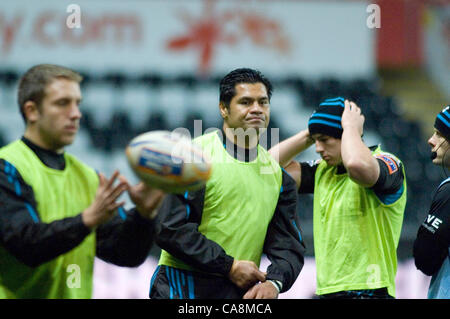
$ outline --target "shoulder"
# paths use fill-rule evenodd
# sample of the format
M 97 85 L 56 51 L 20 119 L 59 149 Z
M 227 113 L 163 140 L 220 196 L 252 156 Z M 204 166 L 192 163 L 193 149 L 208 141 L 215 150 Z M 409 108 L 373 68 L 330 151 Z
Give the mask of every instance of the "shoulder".
M 441 233 L 445 232 L 447 237 L 449 237 L 450 216 L 449 212 L 450 210 L 450 178 L 448 178 L 442 182 L 437 189 L 432 201 L 430 209 L 427 217 L 423 224 L 425 227 L 428 225 L 428 229 L 433 231 L 433 233 L 440 230 L 440 234 Z
M 0 197 L 6 196 L 8 199 L 13 194 L 20 197 L 29 199 L 29 202 L 34 202 L 34 198 L 33 191 L 32 187 L 25 181 L 20 173 L 13 164 L 6 160 L 0 158 Z
M 388 169 L 390 174 L 392 174 L 400 170 L 401 171 L 402 162 L 401 161 L 397 156 L 393 154 L 388 152 L 382 151 L 380 147 L 376 147 L 378 148 L 373 152 L 373 156 L 381 162 L 385 164 Z
M 448 177 L 448 178 L 441 182 L 441 183 L 438 187 L 438 191 L 442 189 L 443 190 L 450 190 L 450 177 Z
M 17 145 L 22 144 L 24 144 L 20 141 L 22 140 L 17 140 L 13 141 L 7 144 L 2 147 L 0 147 L 0 152 L 2 152 L 2 153 L 7 150 L 17 146 Z
M 280 193 L 283 193 L 284 191 L 293 189 L 296 193 L 296 190 L 297 188 L 295 179 L 283 168 L 281 168 L 282 174 L 282 184 L 281 188 Z
M 20 140 L 16 140 L 0 148 L 0 158 L 2 158 L 6 159 L 11 162 L 18 156 L 18 158 L 22 158 L 21 157 L 18 153 L 20 153 L 20 151 L 24 146 L 26 149 L 26 145 Z
M 192 142 L 201 146 L 206 145 L 204 144 L 210 143 L 214 141 L 219 141 L 219 135 L 217 135 L 221 133 L 219 130 L 214 130 L 214 131 L 207 133 L 204 134 L 194 138 L 192 141 L 194 141 Z
M 220 130 L 215 130 L 215 131 L 204 134 L 194 138 L 192 141 L 192 143 L 200 148 L 203 155 L 210 161 L 217 163 L 222 163 L 226 157 L 225 153 L 221 151 L 224 147 L 219 134 L 221 134 Z
M 268 163 L 276 169 L 281 171 L 281 167 L 278 161 L 276 161 L 274 157 L 271 155 L 267 149 L 259 144 L 258 145 L 258 157 L 264 157 L 264 163 Z
M 37 158 L 32 150 L 28 148 L 28 146 L 20 140 L 17 140 L 5 146 L 0 149 L 0 159 L 4 159 L 3 168 L 8 170 L 11 166 L 15 172 L 19 171 L 23 173 L 32 174 L 34 171 L 33 167 L 34 159 Z
M 84 174 L 88 175 L 91 177 L 97 177 L 98 175 L 96 171 L 91 167 L 85 163 L 80 160 L 75 156 L 66 152 L 64 155 L 66 162 L 66 163 L 70 163 L 70 166 L 78 171 L 80 171 Z
M 11 178 L 15 178 L 18 174 L 16 167 L 12 163 L 5 159 L 0 157 L 0 175 L 6 176 Z
M 435 191 L 435 194 L 433 200 L 433 204 L 439 206 L 447 203 L 450 202 L 450 178 L 445 179 L 447 180 L 442 181 Z
M 282 174 L 282 179 L 278 201 L 278 205 L 282 204 L 284 205 L 289 204 L 295 204 L 296 206 L 297 200 L 297 184 L 293 177 L 288 173 L 287 173 L 285 169 L 281 168 Z

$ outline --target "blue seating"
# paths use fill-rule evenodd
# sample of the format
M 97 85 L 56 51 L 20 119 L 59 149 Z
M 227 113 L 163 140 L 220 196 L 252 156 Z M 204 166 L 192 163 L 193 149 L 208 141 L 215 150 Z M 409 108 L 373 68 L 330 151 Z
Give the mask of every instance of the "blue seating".
M 185 126 L 194 137 L 194 120 L 202 120 L 202 129 L 221 127 L 222 121 L 217 110 L 217 121 L 214 113 L 218 103 L 214 94 L 209 95 L 209 90 L 216 92 L 222 74 L 214 74 L 206 78 L 199 78 L 189 73 L 182 73 L 172 76 L 156 73 L 145 72 L 141 74 L 132 74 L 123 69 L 103 74 L 94 73 L 88 70 L 83 70 L 82 90 L 86 89 L 86 97 L 81 124 L 81 128 L 89 138 L 90 147 L 110 155 L 123 149 L 131 138 L 141 133 L 153 130 L 172 130 L 174 125 Z M 395 154 L 404 162 L 407 174 L 408 190 L 408 204 L 405 219 L 406 223 L 417 224 L 417 211 L 428 211 L 429 199 L 434 189 L 445 174 L 442 169 L 432 164 L 429 159 L 430 149 L 418 123 L 408 120 L 404 115 L 395 97 L 383 96 L 380 89 L 380 80 L 376 78 L 344 80 L 334 77 L 330 77 L 314 80 L 291 74 L 278 78 L 272 78 L 275 87 L 271 120 L 267 134 L 267 147 L 271 146 L 271 128 L 279 128 L 280 141 L 295 133 L 297 117 L 300 121 L 309 116 L 314 108 L 325 98 L 341 96 L 354 100 L 361 108 L 366 118 L 364 127 L 365 131 L 375 136 L 386 150 Z M 12 111 L 13 88 L 20 76 L 19 70 L 9 69 L 0 69 L 0 87 L 9 97 L 0 99 L 0 112 L 7 123 L 0 124 L 0 145 L 7 144 L 12 136 L 20 136 L 22 132 L 19 126 L 17 132 L 11 132 L 6 119 L 5 110 Z M 312 219 L 312 211 L 311 197 L 302 196 L 299 207 L 299 212 L 303 218 Z M 141 95 L 137 98 L 129 89 L 125 100 L 120 96 L 128 88 L 135 89 L 137 84 Z M 176 87 L 176 101 L 171 105 L 172 94 L 171 87 Z M 164 99 L 160 99 L 160 89 L 165 89 Z M 298 122 L 298 131 L 304 127 L 304 122 Z M 135 105 L 126 105 L 138 100 Z M 171 112 L 181 112 L 173 116 Z M 280 95 L 277 101 L 277 89 Z M 149 93 L 147 102 L 147 87 Z M 92 150 L 86 149 L 87 154 Z

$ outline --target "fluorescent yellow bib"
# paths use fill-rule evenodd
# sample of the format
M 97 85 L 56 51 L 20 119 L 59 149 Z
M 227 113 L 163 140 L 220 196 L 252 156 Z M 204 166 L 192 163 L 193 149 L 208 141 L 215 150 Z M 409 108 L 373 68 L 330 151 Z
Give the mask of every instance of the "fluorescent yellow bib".
M 389 205 L 384 205 L 371 189 L 365 188 L 351 181 L 347 174 L 336 174 L 337 168 L 322 161 L 319 165 L 315 174 L 314 211 L 313 221 L 314 227 L 314 242 L 317 273 L 317 295 L 349 290 L 373 289 L 387 287 L 390 295 L 395 297 L 395 278 L 397 267 L 397 261 L 396 250 L 398 245 L 406 202 L 406 176 L 404 180 L 402 195 L 393 203 Z M 381 154 L 381 149 L 377 148 L 373 154 Z
M 98 178 L 96 172 L 77 160 L 69 154 L 65 153 L 66 166 L 63 171 L 51 169 L 43 164 L 31 149 L 26 146 L 22 141 L 16 141 L 0 149 L 0 157 L 13 164 L 23 178 L 33 189 L 37 205 L 37 209 L 40 220 L 45 223 L 77 215 L 90 205 L 94 198 L 98 184 Z M 92 293 L 92 285 L 93 265 L 95 253 L 95 232 L 93 232 L 77 247 L 53 260 L 34 268 L 29 267 L 18 261 L 2 247 L 0 247 L 0 297 L 7 298 L 90 298 Z
M 258 158 L 252 162 L 240 162 L 228 154 L 216 131 L 197 138 L 195 142 L 201 145 L 205 153 L 212 161 L 212 174 L 206 185 L 203 214 L 198 230 L 209 239 L 217 243 L 225 250 L 228 255 L 240 260 L 252 260 L 259 266 L 268 225 L 272 218 L 278 201 L 282 180 L 281 168 L 264 148 L 258 145 Z M 173 267 L 192 270 L 192 268 L 163 250 L 159 263 Z

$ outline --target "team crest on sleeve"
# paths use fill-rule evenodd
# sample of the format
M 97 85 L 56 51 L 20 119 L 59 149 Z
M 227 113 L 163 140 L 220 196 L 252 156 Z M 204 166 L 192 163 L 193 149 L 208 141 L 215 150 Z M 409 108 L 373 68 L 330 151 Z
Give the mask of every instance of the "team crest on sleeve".
M 386 154 L 379 154 L 375 155 L 375 157 L 381 160 L 385 163 L 388 168 L 389 172 L 389 174 L 392 174 L 398 171 L 399 167 L 399 163 L 391 156 Z

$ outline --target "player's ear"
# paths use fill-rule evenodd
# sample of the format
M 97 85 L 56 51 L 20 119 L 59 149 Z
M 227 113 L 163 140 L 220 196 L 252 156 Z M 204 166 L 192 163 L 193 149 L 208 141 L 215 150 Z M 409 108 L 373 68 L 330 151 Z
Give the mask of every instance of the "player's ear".
M 220 102 L 219 105 L 219 107 L 220 113 L 223 119 L 227 119 L 228 115 L 229 115 L 229 110 L 227 106 L 226 106 L 224 102 Z
M 37 121 L 39 117 L 39 109 L 36 103 L 32 101 L 26 101 L 23 106 L 23 110 L 26 120 L 26 122 L 30 124 L 33 123 Z

